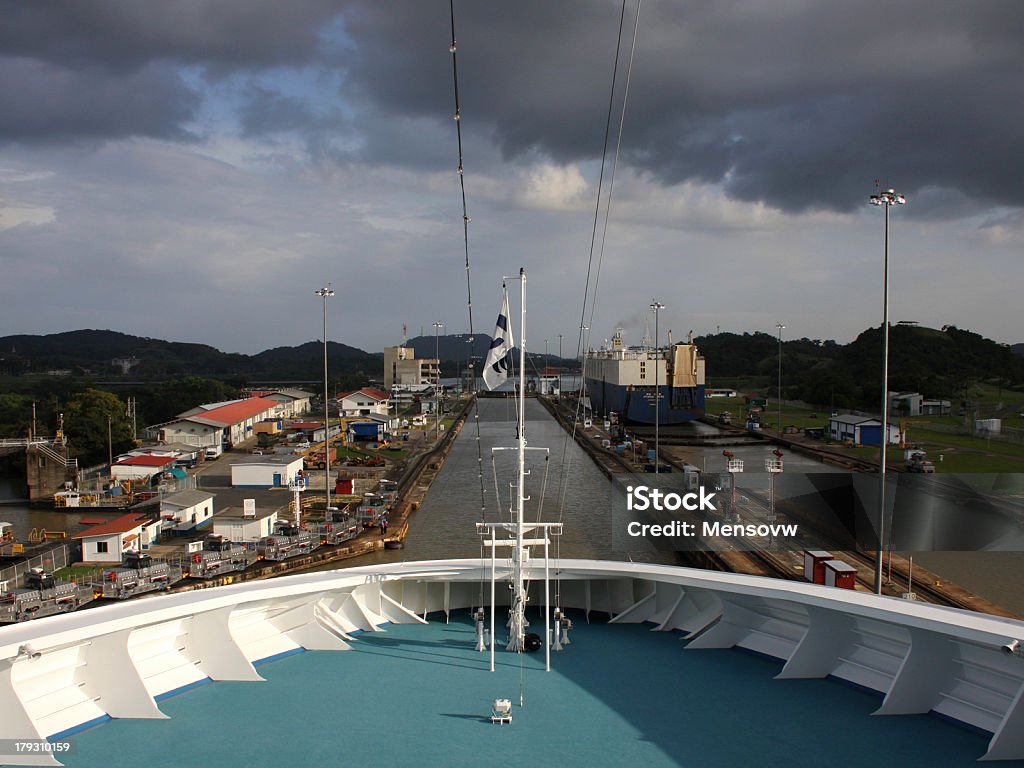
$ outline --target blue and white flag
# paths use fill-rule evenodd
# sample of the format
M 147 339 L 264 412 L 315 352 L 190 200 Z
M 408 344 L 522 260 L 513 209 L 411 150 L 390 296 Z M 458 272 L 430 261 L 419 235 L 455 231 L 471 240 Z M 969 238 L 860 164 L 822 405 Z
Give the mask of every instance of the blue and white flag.
M 511 362 L 511 353 L 514 347 L 514 343 L 509 324 L 509 307 L 507 289 L 503 293 L 502 306 L 497 320 L 496 327 L 485 362 L 483 373 L 484 382 L 488 390 L 492 390 L 499 386 L 507 380 Z

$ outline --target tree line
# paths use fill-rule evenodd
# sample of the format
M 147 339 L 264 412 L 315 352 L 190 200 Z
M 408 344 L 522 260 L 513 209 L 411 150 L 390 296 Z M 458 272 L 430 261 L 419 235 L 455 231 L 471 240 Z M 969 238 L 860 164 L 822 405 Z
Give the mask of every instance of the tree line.
M 972 387 L 980 382 L 994 383 L 1007 389 L 1024 388 L 1024 358 L 1008 346 L 987 339 L 976 333 L 951 326 L 935 329 L 911 325 L 890 326 L 889 387 L 890 391 L 915 391 L 929 398 L 950 400 L 954 407 L 969 399 Z M 807 339 L 782 340 L 782 397 L 835 408 L 877 408 L 882 382 L 883 333 L 880 327 L 866 330 L 849 344 Z M 779 338 L 765 333 L 730 334 L 724 333 L 697 338 L 696 342 L 706 360 L 706 372 L 711 385 L 726 378 L 757 377 L 767 383 L 773 393 L 778 388 Z

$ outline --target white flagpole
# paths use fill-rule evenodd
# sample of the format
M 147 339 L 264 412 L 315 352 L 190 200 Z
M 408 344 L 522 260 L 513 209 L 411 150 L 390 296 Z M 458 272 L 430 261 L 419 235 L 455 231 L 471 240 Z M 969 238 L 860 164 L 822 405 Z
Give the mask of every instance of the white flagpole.
M 526 597 L 523 593 L 523 532 L 525 497 L 524 493 L 525 485 L 525 369 L 526 337 L 526 281 L 525 268 L 520 268 L 521 297 L 521 314 L 519 375 L 518 462 L 518 476 L 515 572 L 516 588 L 519 598 L 517 612 L 517 649 L 521 651 L 524 647 L 525 615 L 525 601 Z

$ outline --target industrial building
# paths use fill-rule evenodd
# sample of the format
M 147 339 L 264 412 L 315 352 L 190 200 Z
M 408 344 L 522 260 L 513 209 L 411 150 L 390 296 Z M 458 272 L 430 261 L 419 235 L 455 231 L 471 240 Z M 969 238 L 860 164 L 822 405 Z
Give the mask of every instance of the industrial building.
M 942 416 L 951 414 L 951 401 L 926 398 L 916 392 L 888 392 L 890 414 L 897 416 Z
M 285 418 L 293 418 L 310 413 L 312 409 L 311 404 L 313 393 L 293 388 L 285 388 L 270 390 L 248 390 L 248 396 L 271 400 L 280 404 L 279 416 Z
M 287 487 L 303 467 L 303 460 L 301 456 L 289 455 L 275 455 L 257 456 L 231 464 L 231 481 L 233 487 L 267 488 L 282 487 Z
M 255 424 L 266 419 L 278 418 L 283 408 L 282 404 L 274 400 L 254 397 L 238 400 L 202 405 L 179 414 L 175 420 L 147 428 L 149 434 L 161 442 L 178 442 L 200 446 L 235 445 L 252 436 Z
M 438 359 L 416 359 L 414 348 L 401 346 L 384 348 L 384 388 L 390 391 L 394 385 L 418 385 L 425 384 L 438 385 L 440 376 L 440 367 Z
M 830 439 L 841 442 L 849 442 L 856 446 L 880 446 L 882 430 L 880 421 L 869 417 L 847 414 L 843 414 L 829 418 L 829 435 Z M 898 444 L 900 439 L 899 427 L 890 423 L 889 428 L 889 444 Z
M 277 520 L 277 511 L 272 509 L 256 510 L 254 502 L 243 508 L 230 507 L 214 515 L 213 530 L 214 535 L 220 535 L 233 542 L 241 543 L 258 541 L 274 532 L 274 525 Z
M 199 490 L 187 490 L 172 494 L 162 499 L 160 503 L 161 517 L 164 523 L 163 528 L 177 534 L 183 534 L 212 523 L 214 494 Z
M 147 454 L 130 456 L 114 463 L 110 467 L 110 476 L 117 481 L 128 480 L 145 479 L 155 474 L 171 470 L 175 465 L 176 459 L 173 455 L 159 456 Z

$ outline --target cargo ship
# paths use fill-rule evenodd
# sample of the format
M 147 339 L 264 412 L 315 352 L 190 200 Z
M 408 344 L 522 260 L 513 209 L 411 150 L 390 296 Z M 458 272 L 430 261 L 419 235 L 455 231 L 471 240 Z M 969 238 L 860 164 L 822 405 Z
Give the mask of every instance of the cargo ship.
M 589 352 L 585 360 L 584 381 L 594 415 L 616 414 L 623 423 L 637 425 L 654 425 L 657 420 L 661 425 L 683 424 L 705 415 L 705 363 L 690 335 L 685 343 L 672 344 L 670 334 L 668 347 L 625 346 L 621 328 L 616 331 L 609 347 Z M 655 404 L 660 399 L 660 411 L 656 415 Z

